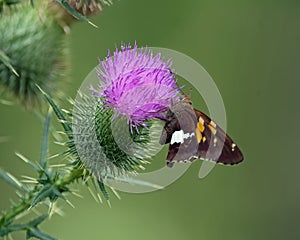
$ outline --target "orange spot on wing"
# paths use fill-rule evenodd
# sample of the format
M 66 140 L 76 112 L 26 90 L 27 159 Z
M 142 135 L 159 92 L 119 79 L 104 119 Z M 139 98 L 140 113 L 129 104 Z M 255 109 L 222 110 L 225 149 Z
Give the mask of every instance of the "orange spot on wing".
M 199 129 L 201 133 L 204 131 L 205 127 L 204 126 L 200 121 L 199 119 L 199 122 L 197 124 L 197 129 Z
M 196 130 L 197 142 L 200 143 L 202 138 L 202 135 L 199 129 L 200 128 L 196 128 Z
M 215 136 L 217 131 L 215 127 L 209 124 L 208 126 L 213 134 L 214 134 Z

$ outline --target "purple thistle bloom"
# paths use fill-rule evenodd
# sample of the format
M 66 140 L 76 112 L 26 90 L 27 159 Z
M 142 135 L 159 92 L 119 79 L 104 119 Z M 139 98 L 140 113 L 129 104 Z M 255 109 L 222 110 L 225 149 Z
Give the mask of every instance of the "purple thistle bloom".
M 165 62 L 159 53 L 154 57 L 152 51 L 145 48 L 138 49 L 136 43 L 133 48 L 129 45 L 121 45 L 121 50 L 116 49 L 112 57 L 108 51 L 108 56 L 105 61 L 100 62 L 100 68 L 97 72 L 101 81 L 99 85 L 100 91 L 92 90 L 103 99 L 105 106 L 115 110 L 115 116 L 120 115 L 126 116 L 131 127 L 134 126 L 145 125 L 144 121 L 155 118 L 165 118 L 164 113 L 171 104 L 171 101 L 176 101 L 179 90 L 176 84 L 175 76 L 171 70 L 171 59 Z

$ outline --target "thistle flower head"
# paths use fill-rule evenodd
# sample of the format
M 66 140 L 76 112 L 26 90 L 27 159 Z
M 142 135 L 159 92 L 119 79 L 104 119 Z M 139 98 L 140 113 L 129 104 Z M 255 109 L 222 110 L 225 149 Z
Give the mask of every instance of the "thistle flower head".
M 8 67 L 0 58 L 0 79 L 1 93 L 6 97 L 13 94 L 27 109 L 33 109 L 37 106 L 41 106 L 43 97 L 36 86 L 37 85 L 53 96 L 59 96 L 58 80 L 65 76 L 68 71 L 68 66 L 67 51 L 68 53 L 67 39 L 64 33 L 48 13 L 42 15 L 38 6 L 32 7 L 29 2 L 22 1 L 13 8 L 7 8 L 1 13 L 0 30 L 0 54 L 6 56 L 12 67 Z M 13 66 L 14 71 L 10 70 Z
M 155 118 L 165 118 L 163 113 L 170 105 L 172 100 L 176 98 L 179 89 L 176 85 L 175 76 L 172 72 L 171 67 L 171 60 L 165 61 L 160 54 L 154 55 L 152 51 L 146 48 L 138 49 L 136 43 L 132 49 L 130 45 L 122 45 L 120 50 L 116 49 L 112 56 L 109 52 L 106 60 L 101 62 L 98 71 L 98 77 L 100 78 L 99 91 L 95 91 L 99 96 L 103 98 L 104 104 L 107 107 L 114 110 L 115 115 L 122 115 L 126 117 L 131 126 L 145 125 L 145 121 Z
M 70 5 L 71 6 L 82 14 L 86 16 L 91 16 L 89 15 L 95 14 L 101 11 L 102 9 L 102 5 L 105 4 L 107 4 L 108 5 L 112 3 L 110 1 L 96 0 L 68 0 L 68 2 Z

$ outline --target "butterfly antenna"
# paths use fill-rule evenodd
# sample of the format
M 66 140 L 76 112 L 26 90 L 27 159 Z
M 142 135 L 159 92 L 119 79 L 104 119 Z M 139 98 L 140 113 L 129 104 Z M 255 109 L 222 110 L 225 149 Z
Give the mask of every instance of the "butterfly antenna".
M 179 92 L 183 95 L 185 95 L 182 89 L 184 88 L 184 85 L 183 85 L 179 87 L 178 88 Z

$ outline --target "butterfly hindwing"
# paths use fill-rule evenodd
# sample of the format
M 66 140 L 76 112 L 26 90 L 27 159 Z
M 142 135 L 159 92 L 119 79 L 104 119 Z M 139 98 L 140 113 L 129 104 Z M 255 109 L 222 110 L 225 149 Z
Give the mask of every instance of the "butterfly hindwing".
M 160 144 L 170 144 L 170 145 L 167 157 L 167 162 L 176 162 L 187 161 L 191 155 L 197 155 L 198 146 L 194 127 L 197 122 L 197 117 L 193 109 L 192 105 L 188 103 L 182 104 L 176 104 L 168 111 L 167 116 L 167 120 L 162 133 L 160 140 Z

